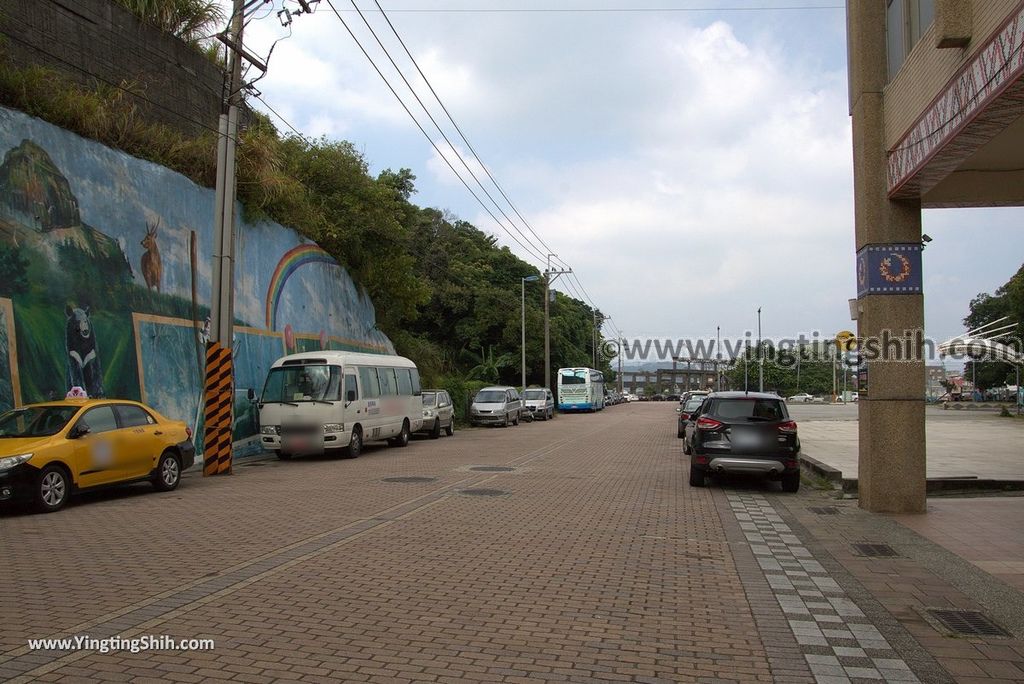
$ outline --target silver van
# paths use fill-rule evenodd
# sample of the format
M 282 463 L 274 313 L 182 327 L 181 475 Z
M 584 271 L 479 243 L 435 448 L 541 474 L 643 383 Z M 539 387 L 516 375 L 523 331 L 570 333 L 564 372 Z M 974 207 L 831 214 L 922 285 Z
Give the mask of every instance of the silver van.
M 523 391 L 522 395 L 525 405 L 525 413 L 531 414 L 534 420 L 547 420 L 554 417 L 554 400 L 552 392 L 548 389 L 544 388 L 528 388 Z
M 518 425 L 523 413 L 523 403 L 516 389 L 511 387 L 503 386 L 483 387 L 474 397 L 470 407 L 469 423 L 474 426 L 483 425 L 499 425 L 506 427 L 511 424 Z

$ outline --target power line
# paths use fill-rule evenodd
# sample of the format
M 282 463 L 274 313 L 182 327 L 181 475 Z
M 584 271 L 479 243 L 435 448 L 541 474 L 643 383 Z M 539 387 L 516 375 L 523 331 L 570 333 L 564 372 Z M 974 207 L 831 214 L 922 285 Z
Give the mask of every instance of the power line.
M 467 147 L 491 181 L 508 204 L 530 232 L 544 248 L 548 254 L 553 250 L 537 233 L 514 204 L 497 181 L 465 135 L 421 68 L 385 11 L 377 0 L 374 1 L 378 9 L 430 91 Z
M 21 38 L 5 31 L 0 30 L 4 36 L 30 48 L 105 84 L 118 89 L 151 105 L 156 108 L 175 115 L 188 122 L 217 134 L 221 134 L 219 130 L 207 124 L 192 118 L 178 111 L 150 99 L 141 93 L 133 91 L 122 84 L 115 83 L 61 57 Z
M 791 11 L 844 10 L 845 5 L 790 5 L 788 6 L 768 6 L 746 7 L 739 6 L 723 7 L 604 7 L 552 8 L 396 8 L 387 11 L 394 13 L 447 14 L 576 14 L 580 13 L 601 14 L 652 13 L 690 13 L 713 12 L 766 12 Z
M 420 131 L 428 141 L 441 158 L 475 199 L 501 228 L 518 244 L 532 256 L 534 256 L 533 251 L 519 240 L 516 236 L 509 231 L 486 205 L 458 172 L 445 155 L 440 150 L 436 144 L 413 114 L 361 43 L 330 0 L 326 0 L 328 5 L 367 59 Z
M 264 100 L 260 94 L 253 92 L 249 92 L 253 97 L 259 101 L 272 113 L 303 141 L 308 145 L 313 145 L 301 132 Z
M 483 184 L 475 173 L 455 147 L 444 131 L 440 126 L 381 40 L 376 32 L 367 20 L 364 14 L 356 4 L 354 0 L 349 0 L 357 12 L 365 25 L 398 74 L 431 122 L 470 175 L 498 211 L 521 237 L 529 243 L 530 239 L 522 232 L 511 218 L 505 212 Z M 539 257 L 544 253 L 534 247 L 536 255 Z

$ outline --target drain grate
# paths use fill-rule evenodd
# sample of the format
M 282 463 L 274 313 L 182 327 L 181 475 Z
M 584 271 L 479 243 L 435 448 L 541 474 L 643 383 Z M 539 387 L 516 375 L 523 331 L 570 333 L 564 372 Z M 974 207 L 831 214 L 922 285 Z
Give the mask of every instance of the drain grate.
M 874 543 L 857 543 L 852 545 L 859 556 L 875 558 L 885 558 L 898 557 L 898 553 L 890 546 L 886 544 Z
M 395 483 L 423 483 L 434 482 L 438 478 L 411 476 L 406 476 L 404 477 L 391 477 L 382 479 L 384 482 Z
M 1009 633 L 980 612 L 968 610 L 936 609 L 928 609 L 929 613 L 954 634 L 969 636 L 994 636 L 1011 637 Z
M 511 472 L 515 470 L 513 467 L 505 466 L 473 466 L 468 469 L 472 471 L 483 472 Z
M 809 507 L 808 510 L 813 513 L 820 515 L 835 515 L 839 514 L 839 509 L 833 506 L 825 506 L 823 507 Z
M 461 490 L 459 493 L 470 496 L 500 496 L 508 494 L 505 491 L 496 489 L 479 488 L 477 489 L 469 489 Z

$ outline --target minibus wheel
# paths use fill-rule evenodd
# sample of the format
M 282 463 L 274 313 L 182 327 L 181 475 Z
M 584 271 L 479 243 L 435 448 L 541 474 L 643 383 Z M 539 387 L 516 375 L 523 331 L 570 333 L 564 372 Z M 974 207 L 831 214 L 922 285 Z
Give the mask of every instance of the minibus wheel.
M 357 425 L 352 431 L 349 445 L 344 450 L 344 454 L 345 458 L 357 458 L 361 453 L 363 443 L 362 438 L 361 430 Z

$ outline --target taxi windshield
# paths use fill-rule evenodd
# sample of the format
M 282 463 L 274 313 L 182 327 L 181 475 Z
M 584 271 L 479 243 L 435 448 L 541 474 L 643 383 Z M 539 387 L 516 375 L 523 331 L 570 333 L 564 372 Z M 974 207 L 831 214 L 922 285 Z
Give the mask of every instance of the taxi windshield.
M 29 407 L 12 410 L 0 415 L 0 438 L 18 438 L 51 436 L 61 431 L 78 411 L 80 407 L 68 405 L 55 405 Z

